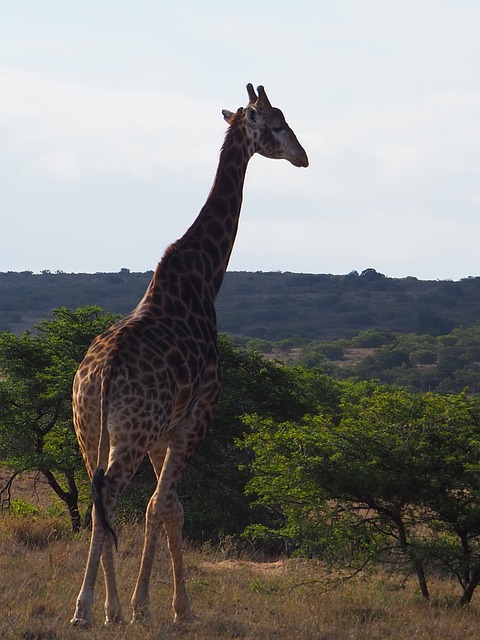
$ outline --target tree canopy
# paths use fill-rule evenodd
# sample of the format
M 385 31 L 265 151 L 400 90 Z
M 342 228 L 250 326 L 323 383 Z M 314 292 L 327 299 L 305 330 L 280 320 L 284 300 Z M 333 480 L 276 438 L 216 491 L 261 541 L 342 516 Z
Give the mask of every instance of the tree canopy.
M 361 565 L 369 558 L 402 564 L 416 573 L 423 596 L 428 597 L 426 568 L 443 566 L 456 575 L 462 587 L 462 601 L 468 602 L 480 579 L 480 508 L 479 504 L 480 402 L 462 394 L 455 396 L 410 393 L 405 390 L 362 384 L 355 389 L 348 382 L 341 404 L 340 420 L 336 420 L 326 412 L 278 424 L 273 420 L 251 415 L 245 419 L 250 431 L 243 444 L 253 450 L 252 477 L 247 487 L 260 503 L 276 514 L 276 524 L 272 527 L 252 527 L 249 532 L 257 536 L 283 538 L 291 547 L 345 564 Z
M 83 468 L 73 428 L 71 408 L 71 388 L 74 374 L 85 352 L 93 338 L 107 328 L 116 319 L 115 315 L 102 312 L 98 307 L 85 307 L 74 311 L 64 308 L 54 310 L 51 321 L 44 321 L 35 328 L 35 332 L 25 331 L 20 337 L 6 331 L 0 332 L 0 462 L 15 474 L 28 470 L 42 473 L 56 493 L 68 506 L 73 529 L 78 530 L 80 522 L 76 476 Z

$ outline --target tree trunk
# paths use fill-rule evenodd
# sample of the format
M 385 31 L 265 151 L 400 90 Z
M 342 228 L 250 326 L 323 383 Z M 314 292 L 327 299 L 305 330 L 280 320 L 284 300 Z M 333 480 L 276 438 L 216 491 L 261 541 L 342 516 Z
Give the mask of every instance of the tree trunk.
M 45 477 L 51 487 L 60 498 L 66 503 L 70 517 L 72 533 L 76 533 L 79 532 L 81 527 L 81 519 L 78 504 L 78 491 L 73 474 L 65 473 L 65 477 L 68 483 L 69 491 L 65 491 L 59 484 L 51 471 L 47 470 L 42 470 L 41 472 Z
M 81 518 L 78 506 L 78 502 L 76 498 L 75 500 L 67 501 L 67 505 L 70 517 L 71 523 L 71 528 L 73 533 L 78 533 L 81 528 Z
M 460 600 L 462 606 L 469 604 L 472 598 L 475 589 L 478 585 L 480 581 L 480 566 L 477 565 L 471 573 L 470 579 L 468 583 L 464 589 L 463 594 Z
M 418 559 L 412 551 L 407 539 L 407 536 L 404 524 L 400 515 L 398 515 L 395 520 L 399 537 L 399 545 L 402 551 L 411 561 L 416 574 L 420 590 L 424 599 L 429 601 L 429 592 L 425 573 L 422 561 Z
M 423 566 L 422 561 L 414 560 L 413 562 L 417 577 L 422 596 L 425 600 L 429 600 L 429 592 L 426 577 Z

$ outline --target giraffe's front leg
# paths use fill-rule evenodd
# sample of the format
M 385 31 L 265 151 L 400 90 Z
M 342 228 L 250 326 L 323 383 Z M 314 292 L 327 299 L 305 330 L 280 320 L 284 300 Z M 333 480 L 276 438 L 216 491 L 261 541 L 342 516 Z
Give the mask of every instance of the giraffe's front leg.
M 105 602 L 105 625 L 120 624 L 125 624 L 125 620 L 122 613 L 120 603 L 117 592 L 114 567 L 113 549 L 111 537 L 107 536 L 104 543 L 101 559 L 104 572 L 106 593 Z
M 175 616 L 174 620 L 176 623 L 181 622 L 194 622 L 195 618 L 191 610 L 191 603 L 186 588 L 184 573 L 182 541 L 182 533 L 184 518 L 182 505 L 177 499 L 172 506 L 169 515 L 165 518 L 164 527 L 167 537 L 167 541 L 172 563 L 173 579 L 174 583 L 173 606 Z
M 184 620 L 193 620 L 183 574 L 182 543 L 183 509 L 176 496 L 176 485 L 188 459 L 183 446 L 174 451 L 171 442 L 167 449 L 165 442 L 148 452 L 158 478 L 157 487 L 151 498 L 147 508 L 144 545 L 139 573 L 135 589 L 132 597 L 133 617 L 132 622 L 144 621 L 149 619 L 149 585 L 153 562 L 160 526 L 163 523 L 172 560 L 174 584 L 173 606 L 175 614 L 175 621 Z
M 163 524 L 167 537 L 167 541 L 172 561 L 174 589 L 173 600 L 174 622 L 193 622 L 195 619 L 191 611 L 190 600 L 187 593 L 184 576 L 182 550 L 183 509 L 178 499 L 174 502 L 168 514 L 164 518 L 158 519 L 155 510 L 155 493 L 148 506 L 145 533 L 145 540 L 139 575 L 132 599 L 133 616 L 132 623 L 148 623 L 150 619 L 149 596 L 149 584 L 158 535 L 160 520 L 164 520 Z
M 87 596 L 81 592 L 78 597 L 76 602 L 76 606 L 74 614 L 70 622 L 74 626 L 89 628 L 92 624 L 92 615 L 91 611 L 93 603 L 93 599 Z
M 132 623 L 139 623 L 144 624 L 150 621 L 149 585 L 157 541 L 159 526 L 159 520 L 156 513 L 155 504 L 157 490 L 151 498 L 147 507 L 143 550 L 141 560 L 139 573 L 136 585 L 131 599 L 132 609 Z

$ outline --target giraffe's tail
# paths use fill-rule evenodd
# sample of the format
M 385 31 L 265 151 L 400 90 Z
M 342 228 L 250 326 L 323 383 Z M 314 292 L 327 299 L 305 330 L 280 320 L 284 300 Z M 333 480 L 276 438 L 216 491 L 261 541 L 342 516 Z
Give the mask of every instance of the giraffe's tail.
M 102 487 L 105 474 L 103 467 L 97 467 L 94 473 L 91 484 L 92 490 L 92 499 L 96 514 L 98 514 L 99 519 L 103 529 L 111 535 L 114 541 L 116 550 L 118 550 L 118 539 L 115 531 L 108 520 L 102 496 Z

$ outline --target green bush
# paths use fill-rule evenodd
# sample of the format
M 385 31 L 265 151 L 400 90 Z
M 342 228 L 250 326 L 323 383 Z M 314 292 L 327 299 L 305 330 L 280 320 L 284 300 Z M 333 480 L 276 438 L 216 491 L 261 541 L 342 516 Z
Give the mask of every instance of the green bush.
M 410 353 L 410 360 L 413 365 L 432 365 L 436 363 L 437 357 L 436 353 L 430 350 L 422 349 L 424 350 L 420 350 L 414 351 Z

